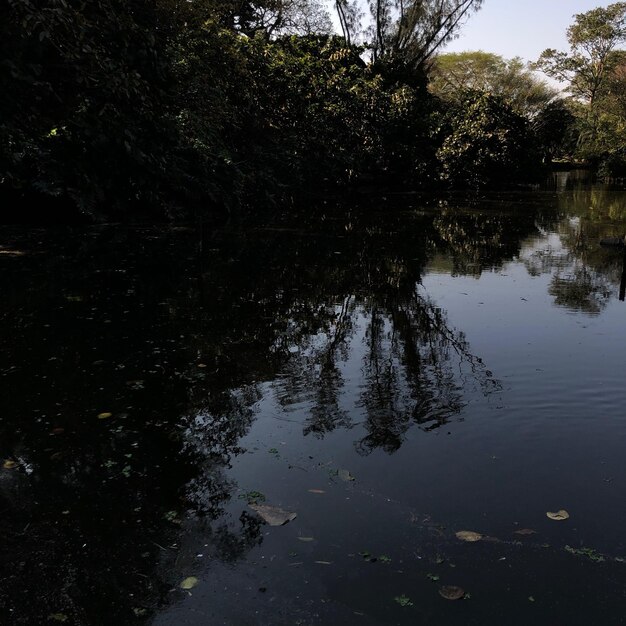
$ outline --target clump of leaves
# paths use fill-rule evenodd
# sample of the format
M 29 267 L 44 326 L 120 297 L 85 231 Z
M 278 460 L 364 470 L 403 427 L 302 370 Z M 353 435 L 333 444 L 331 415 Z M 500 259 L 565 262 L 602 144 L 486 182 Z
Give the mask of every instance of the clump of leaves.
M 178 524 L 182 523 L 181 522 L 178 511 L 172 510 L 167 512 L 163 515 L 164 519 L 171 523 Z
M 240 500 L 241 499 L 246 500 L 249 504 L 252 503 L 265 502 L 266 498 L 264 494 L 260 492 L 255 490 L 251 490 L 243 493 L 238 496 Z
M 604 562 L 605 560 L 604 556 L 603 556 L 592 548 L 585 547 L 581 548 L 574 548 L 566 544 L 565 550 L 570 553 L 577 556 L 582 556 L 588 558 L 592 561 L 597 563 Z
M 399 596 L 395 596 L 394 601 L 400 605 L 400 606 L 405 607 L 413 606 L 413 604 L 409 597 L 405 596 L 406 595 L 403 595 Z

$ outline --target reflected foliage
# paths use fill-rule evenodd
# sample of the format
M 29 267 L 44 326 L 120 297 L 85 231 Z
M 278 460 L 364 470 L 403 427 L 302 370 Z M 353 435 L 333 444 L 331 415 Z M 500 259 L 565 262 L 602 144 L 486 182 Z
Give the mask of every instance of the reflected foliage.
M 0 314 L 0 376 L 11 393 L 3 394 L 0 424 L 1 458 L 14 460 L 18 466 L 0 473 L 0 496 L 5 512 L 5 534 L 0 542 L 3 619 L 26 624 L 36 615 L 42 624 L 51 613 L 65 613 L 75 624 L 130 623 L 147 619 L 159 605 L 179 598 L 169 593 L 188 573 L 198 551 L 193 536 L 203 537 L 203 554 L 230 563 L 242 558 L 263 538 L 258 519 L 243 512 L 246 500 L 228 472 L 268 393 L 286 413 L 307 406 L 301 424 L 304 437 L 322 439 L 338 429 L 349 429 L 358 452 L 365 456 L 378 449 L 392 454 L 401 447 L 411 428 L 431 431 L 458 417 L 471 395 L 497 393 L 500 383 L 419 284 L 426 269 L 451 258 L 456 272 L 472 275 L 504 266 L 556 216 L 543 202 L 515 211 L 450 203 L 434 214 L 407 205 L 355 211 L 341 207 L 306 213 L 298 223 L 286 219 L 264 228 L 219 232 L 203 239 L 196 230 L 117 230 L 3 232 L 0 281 L 5 296 Z

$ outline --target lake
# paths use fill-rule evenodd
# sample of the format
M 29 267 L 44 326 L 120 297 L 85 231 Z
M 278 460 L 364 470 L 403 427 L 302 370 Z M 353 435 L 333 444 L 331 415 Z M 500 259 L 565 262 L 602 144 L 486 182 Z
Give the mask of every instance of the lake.
M 626 623 L 626 512 L 625 257 L 622 249 L 599 246 L 600 238 L 626 234 L 626 192 L 574 184 L 560 176 L 550 191 L 439 199 L 399 195 L 273 218 L 270 223 L 221 230 L 203 238 L 191 227 L 0 228 L 0 381 L 0 498 L 3 520 L 0 542 L 0 622 L 5 624 L 302 625 L 318 624 L 555 625 Z

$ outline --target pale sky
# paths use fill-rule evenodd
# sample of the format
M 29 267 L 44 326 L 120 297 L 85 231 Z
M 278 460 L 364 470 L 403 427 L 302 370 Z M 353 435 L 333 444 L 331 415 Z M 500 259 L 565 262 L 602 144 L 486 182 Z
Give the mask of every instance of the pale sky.
M 574 14 L 585 12 L 594 8 L 607 6 L 615 1 L 591 0 L 485 0 L 483 7 L 478 13 L 474 14 L 464 26 L 458 39 L 449 44 L 444 51 L 482 50 L 499 54 L 507 58 L 518 56 L 527 61 L 535 61 L 544 49 L 551 48 L 567 50 L 566 31 L 567 27 L 572 24 Z

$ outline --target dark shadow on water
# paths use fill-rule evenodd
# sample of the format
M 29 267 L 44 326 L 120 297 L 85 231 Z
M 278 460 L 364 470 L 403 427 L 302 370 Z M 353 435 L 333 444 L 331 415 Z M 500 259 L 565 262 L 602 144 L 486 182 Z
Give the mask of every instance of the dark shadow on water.
M 498 379 L 420 285 L 426 267 L 446 257 L 450 274 L 479 275 L 520 255 L 524 241 L 542 236 L 543 229 L 559 221 L 555 202 L 516 200 L 507 209 L 444 204 L 435 212 L 414 209 L 337 213 L 331 211 L 293 223 L 283 219 L 270 227 L 216 233 L 203 241 L 194 229 L 3 230 L 1 240 L 0 374 L 3 386 L 0 415 L 0 457 L 8 462 L 0 472 L 4 532 L 0 541 L 0 613 L 3 623 L 129 624 L 147 622 L 158 608 L 182 599 L 181 575 L 193 571 L 194 549 L 182 549 L 195 534 L 204 537 L 203 556 L 219 562 L 238 562 L 263 539 L 259 518 L 246 514 L 234 519 L 226 510 L 241 494 L 227 473 L 232 460 L 244 452 L 239 443 L 253 424 L 268 385 L 285 409 L 302 402 L 311 406 L 302 436 L 322 439 L 334 431 L 354 428 L 354 414 L 363 414 L 362 433 L 353 442 L 360 455 L 398 452 L 412 427 L 433 431 L 460 415 L 469 392 L 489 395 L 501 389 Z M 555 279 L 553 291 L 558 302 L 587 302 L 612 264 L 570 247 L 596 273 L 583 295 L 588 275 L 573 274 L 577 291 L 569 296 Z M 357 389 L 348 385 L 350 372 L 358 372 L 361 381 Z

